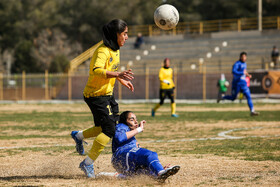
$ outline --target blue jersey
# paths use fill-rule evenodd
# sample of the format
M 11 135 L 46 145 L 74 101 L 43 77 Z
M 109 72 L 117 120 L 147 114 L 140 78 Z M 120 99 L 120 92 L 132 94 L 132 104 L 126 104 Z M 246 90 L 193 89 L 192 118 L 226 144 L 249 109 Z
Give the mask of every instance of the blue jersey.
M 160 171 L 165 170 L 159 161 L 157 153 L 143 148 L 138 148 L 136 144 L 137 142 L 135 136 L 134 136 L 127 140 L 126 132 L 130 132 L 130 128 L 126 125 L 121 123 L 116 125 L 116 129 L 115 134 L 112 141 L 112 150 L 113 154 L 112 159 L 112 164 L 115 169 L 120 173 L 127 175 L 131 175 L 139 173 L 145 173 L 153 176 L 157 176 Z M 140 166 L 143 169 L 139 169 Z
M 233 66 L 232 69 L 233 78 L 233 82 L 237 82 L 244 81 L 246 84 L 246 75 L 244 74 L 244 70 L 247 69 L 247 65 L 246 62 L 243 62 L 239 60 L 240 61 L 236 61 Z
M 129 132 L 130 130 L 130 129 L 126 124 L 120 123 L 116 125 L 116 129 L 115 134 L 112 141 L 112 151 L 113 155 L 117 155 L 123 152 L 131 149 L 137 147 L 136 142 L 137 142 L 135 137 L 133 137 L 129 139 L 127 139 L 126 132 Z

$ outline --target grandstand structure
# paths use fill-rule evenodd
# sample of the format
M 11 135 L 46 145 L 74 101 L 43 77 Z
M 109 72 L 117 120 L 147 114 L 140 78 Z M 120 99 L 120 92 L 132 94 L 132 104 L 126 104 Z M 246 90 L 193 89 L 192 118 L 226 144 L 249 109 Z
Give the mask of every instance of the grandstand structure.
M 232 65 L 239 57 L 240 51 L 246 51 L 248 54 L 248 70 L 252 71 L 269 68 L 270 56 L 272 46 L 280 44 L 280 32 L 276 30 L 272 31 L 265 31 L 261 32 L 257 31 L 229 32 L 212 33 L 198 36 L 196 35 L 189 35 L 163 36 L 145 37 L 145 43 L 141 49 L 134 49 L 133 46 L 134 38 L 130 38 L 126 45 L 121 50 L 121 63 L 126 66 L 129 65 L 138 73 L 144 73 L 148 66 L 150 73 L 157 72 L 160 67 L 161 67 L 163 59 L 167 57 L 171 59 L 172 67 L 176 66 L 179 72 L 200 72 L 201 68 L 200 66 L 205 66 L 208 72 L 218 73 L 223 72 L 230 72 Z
M 228 80 L 232 79 L 231 69 L 234 62 L 238 60 L 240 52 L 245 51 L 248 53 L 247 64 L 247 68 L 250 73 L 258 72 L 263 73 L 261 76 L 265 76 L 266 72 L 274 68 L 270 66 L 270 57 L 272 48 L 274 45 L 280 48 L 280 19 L 279 16 L 273 24 L 261 31 L 257 31 L 255 23 L 251 28 L 249 22 L 234 20 L 230 23 L 219 21 L 212 21 L 189 26 L 189 30 L 183 30 L 187 27 L 182 23 L 174 30 L 162 32 L 152 26 L 141 26 L 137 29 L 133 26 L 129 27 L 129 32 L 134 33 L 127 41 L 125 45 L 121 48 L 121 64 L 120 71 L 131 68 L 135 75 L 133 83 L 136 88 L 134 94 L 124 88 L 117 82 L 114 91 L 116 99 L 157 99 L 159 86 L 158 76 L 158 72 L 162 65 L 163 59 L 167 57 L 171 59 L 171 67 L 174 68 L 174 80 L 177 88 L 175 92 L 177 99 L 214 99 L 217 95 L 217 89 L 216 85 L 221 73 L 225 74 Z M 0 73 L 0 100 L 6 100 L 69 99 L 83 99 L 82 91 L 86 83 L 88 75 L 90 59 L 95 49 L 101 43 L 99 43 L 75 58 L 71 62 L 68 74 L 49 74 L 47 73 L 39 75 L 25 75 L 24 71 L 21 75 L 13 75 L 7 76 Z M 136 32 L 148 30 L 144 35 L 144 43 L 139 50 L 134 47 Z M 262 88 L 262 77 L 257 77 L 253 80 L 252 89 L 259 90 L 267 97 L 268 92 Z M 267 21 L 263 24 L 272 22 L 273 21 Z M 209 27 L 210 23 L 215 26 Z

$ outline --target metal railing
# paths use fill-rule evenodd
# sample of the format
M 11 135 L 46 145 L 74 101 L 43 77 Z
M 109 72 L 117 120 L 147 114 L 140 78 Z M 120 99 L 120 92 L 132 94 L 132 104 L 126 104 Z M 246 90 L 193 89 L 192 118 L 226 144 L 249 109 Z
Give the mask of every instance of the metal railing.
M 145 36 L 153 36 L 165 34 L 169 35 L 186 34 L 201 34 L 214 32 L 231 31 L 238 31 L 238 32 L 246 30 L 258 30 L 258 18 L 241 18 L 239 19 L 231 19 L 213 20 L 203 21 L 183 22 L 179 22 L 175 29 L 165 31 L 160 29 L 155 25 L 135 25 L 129 26 L 129 36 L 135 36 L 140 33 Z M 263 17 L 262 22 L 262 29 L 276 29 L 280 30 L 280 16 L 275 16 L 271 17 Z

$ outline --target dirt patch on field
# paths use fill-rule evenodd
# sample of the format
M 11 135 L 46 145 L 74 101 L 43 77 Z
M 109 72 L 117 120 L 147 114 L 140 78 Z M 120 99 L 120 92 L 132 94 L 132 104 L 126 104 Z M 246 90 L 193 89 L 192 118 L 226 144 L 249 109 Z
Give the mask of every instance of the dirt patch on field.
M 0 170 L 0 185 L 3 186 L 31 185 L 56 186 L 128 186 L 162 186 L 150 178 L 145 176 L 141 176 L 126 180 L 122 180 L 111 177 L 100 177 L 96 179 L 87 179 L 78 167 L 79 163 L 83 160 L 83 157 L 69 155 L 69 152 L 54 156 L 50 156 L 42 154 L 35 154 L 30 151 L 11 157 L 5 157 L 5 162 L 0 158 L 1 163 Z M 206 155 L 202 157 L 198 158 L 194 155 L 188 155 L 177 157 L 173 157 L 161 155 L 159 157 L 163 165 L 169 164 L 182 166 L 180 170 L 176 175 L 169 178 L 163 186 L 212 186 L 216 185 L 221 186 L 254 186 L 279 185 L 280 169 L 280 163 L 267 161 L 259 162 L 238 160 L 221 157 Z M 95 164 L 95 172 L 113 172 L 114 170 L 110 163 L 110 155 L 101 155 Z
M 125 180 L 112 177 L 99 177 L 95 179 L 87 179 L 78 167 L 80 163 L 86 156 L 79 156 L 75 151 L 74 142 L 70 136 L 69 124 L 59 123 L 60 130 L 54 130 L 50 128 L 45 130 L 33 128 L 38 124 L 31 122 L 11 121 L 0 123 L 1 130 L 0 149 L 0 186 L 100 186 L 104 187 L 111 186 L 214 186 L 279 186 L 280 180 L 280 161 L 250 161 L 244 160 L 240 157 L 224 157 L 227 153 L 221 156 L 217 154 L 189 154 L 183 150 L 192 149 L 196 149 L 192 145 L 186 146 L 189 141 L 219 137 L 228 138 L 224 135 L 243 137 L 271 137 L 276 140 L 280 133 L 280 121 L 220 121 L 216 123 L 186 122 L 183 120 L 175 122 L 167 121 L 164 123 L 154 122 L 146 125 L 144 133 L 137 135 L 140 144 L 144 147 L 149 147 L 153 150 L 158 152 L 160 161 L 164 165 L 168 164 L 181 166 L 180 171 L 176 175 L 169 178 L 165 184 L 160 184 L 146 176 L 141 176 Z M 34 105 L 13 104 L 9 105 L 0 105 L 0 113 L 10 113 L 17 112 L 26 113 L 35 111 L 38 112 L 63 112 L 67 111 L 76 112 L 84 112 L 91 115 L 89 110 L 86 104 L 75 104 L 71 105 L 65 104 L 50 104 Z M 95 172 L 114 172 L 111 162 L 111 154 L 104 153 L 110 153 L 111 145 L 108 145 L 95 163 Z M 234 109 L 229 108 L 211 108 L 190 106 L 180 107 L 176 107 L 180 111 L 232 111 Z M 136 110 L 138 114 L 150 115 L 150 106 L 144 105 L 121 105 L 122 110 Z M 280 110 L 280 104 L 271 106 L 258 106 L 255 110 Z M 70 124 L 81 129 L 91 126 L 92 121 L 87 122 L 80 124 Z M 235 110 L 248 110 L 248 107 L 234 107 Z M 92 143 L 92 139 L 88 140 L 89 145 L 85 146 L 86 150 L 90 148 Z M 169 106 L 160 108 L 161 111 L 170 111 Z M 279 155 L 279 150 L 272 153 Z M 28 130 L 21 130 L 27 126 Z M 174 152 L 179 149 L 181 152 Z

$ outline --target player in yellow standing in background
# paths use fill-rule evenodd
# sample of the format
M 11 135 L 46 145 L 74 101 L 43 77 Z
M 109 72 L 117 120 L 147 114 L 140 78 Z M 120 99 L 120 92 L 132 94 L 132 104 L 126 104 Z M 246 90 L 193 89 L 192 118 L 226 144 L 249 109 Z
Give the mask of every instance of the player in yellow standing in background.
M 166 58 L 165 57 L 163 67 L 161 68 L 159 72 L 160 88 L 160 103 L 157 104 L 152 110 L 151 114 L 154 118 L 155 114 L 155 113 L 162 104 L 163 104 L 166 97 L 167 95 L 171 101 L 171 116 L 174 117 L 179 117 L 176 113 L 176 104 L 174 100 L 174 92 L 175 86 L 173 80 L 173 71 L 171 67 L 170 69 L 170 59 Z
M 96 137 L 91 148 L 88 153 L 88 156 L 78 165 L 88 178 L 95 178 L 93 164 L 94 162 L 115 133 L 115 126 L 119 119 L 119 111 L 118 104 L 115 100 L 113 94 L 113 90 L 116 79 L 123 85 L 132 91 L 134 91 L 134 87 L 130 81 L 133 79 L 133 74 L 131 70 L 127 70 L 122 72 L 117 72 L 120 61 L 120 57 L 119 48 L 123 46 L 128 38 L 128 29 L 127 24 L 122 20 L 116 19 L 103 26 L 103 43 L 98 46 L 94 53 L 90 63 L 89 77 L 83 93 L 85 101 L 89 107 L 93 115 L 95 126 L 82 131 L 72 131 L 71 135 L 76 143 L 76 149 L 79 154 L 84 155 L 83 139 L 92 137 Z

